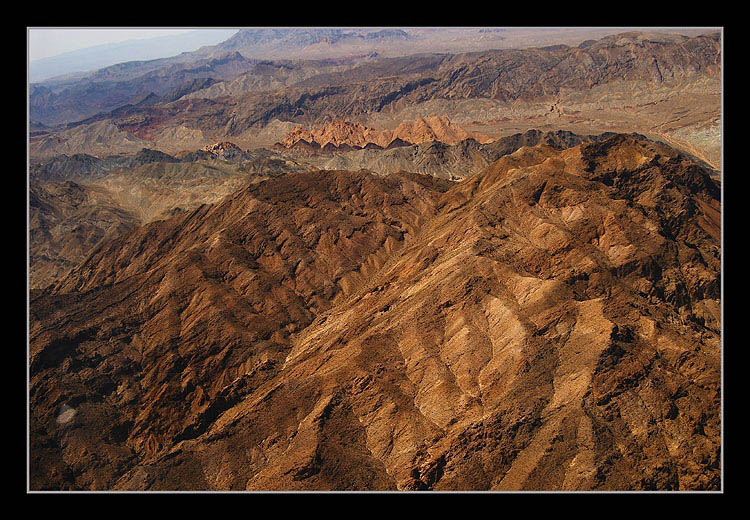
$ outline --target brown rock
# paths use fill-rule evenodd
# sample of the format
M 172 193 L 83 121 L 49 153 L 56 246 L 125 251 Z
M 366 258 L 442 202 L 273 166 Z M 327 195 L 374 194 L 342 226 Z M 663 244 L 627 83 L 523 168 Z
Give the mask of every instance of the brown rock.
M 619 136 L 561 151 L 543 145 L 522 148 L 460 184 L 407 173 L 378 177 L 362 172 L 307 172 L 253 184 L 218 203 L 136 229 L 100 246 L 70 274 L 30 301 L 31 487 L 35 489 L 720 489 L 720 331 L 715 312 L 720 298 L 720 211 L 718 187 L 705 171 L 668 148 L 635 137 Z

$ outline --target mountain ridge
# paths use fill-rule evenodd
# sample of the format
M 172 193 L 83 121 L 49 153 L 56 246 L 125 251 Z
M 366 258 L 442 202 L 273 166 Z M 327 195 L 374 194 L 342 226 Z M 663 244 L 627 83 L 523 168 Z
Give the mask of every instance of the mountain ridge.
M 538 127 L 541 119 L 551 126 L 586 125 L 586 133 L 613 131 L 646 133 L 634 119 L 637 109 L 653 133 L 702 156 L 716 168 L 720 138 L 719 112 L 704 109 L 720 92 L 720 43 L 717 35 L 678 38 L 663 42 L 628 33 L 579 47 L 496 50 L 470 53 L 388 58 L 368 58 L 347 65 L 325 65 L 305 60 L 289 68 L 281 62 L 268 65 L 247 62 L 247 67 L 266 67 L 256 78 L 252 73 L 237 84 L 239 91 L 219 83 L 193 91 L 174 101 L 146 106 L 123 106 L 110 113 L 103 113 L 64 129 L 35 131 L 29 151 L 34 158 L 83 151 L 82 141 L 90 152 L 97 140 L 118 152 L 146 146 L 175 154 L 184 141 L 197 148 L 221 140 L 232 140 L 249 149 L 265 127 L 278 120 L 315 127 L 336 118 L 383 130 L 404 121 L 443 115 L 458 125 L 475 124 L 471 130 L 494 138 L 507 134 L 509 121 L 524 121 L 525 129 Z M 340 67 L 339 71 L 326 72 L 326 67 Z M 214 92 L 204 99 L 201 92 Z
M 633 136 L 615 135 L 603 141 L 557 150 L 544 145 L 521 147 L 460 184 L 405 172 L 380 177 L 365 172 L 311 171 L 252 184 L 216 204 L 135 229 L 99 245 L 82 264 L 32 299 L 30 308 L 31 488 L 311 490 L 330 489 L 717 489 L 719 485 L 720 316 L 719 312 L 720 230 L 718 187 L 706 171 L 667 147 Z
M 335 119 L 322 127 L 305 130 L 301 126 L 294 129 L 278 143 L 284 148 L 292 148 L 298 141 L 303 140 L 310 144 L 314 143 L 323 148 L 329 143 L 338 148 L 344 145 L 351 147 L 364 148 L 369 144 L 373 144 L 385 149 L 397 139 L 410 144 L 419 144 L 430 141 L 437 141 L 450 145 L 454 145 L 466 139 L 472 138 L 484 144 L 493 141 L 490 137 L 479 134 L 471 134 L 459 126 L 452 123 L 447 117 L 435 116 L 402 122 L 392 131 L 387 130 L 379 131 L 357 123 Z
M 119 64 L 30 86 L 27 361 L 29 483 L 32 491 L 716 491 L 724 489 L 722 268 L 723 264 L 723 33 L 721 29 L 318 27 L 243 28 L 227 41 L 169 58 Z

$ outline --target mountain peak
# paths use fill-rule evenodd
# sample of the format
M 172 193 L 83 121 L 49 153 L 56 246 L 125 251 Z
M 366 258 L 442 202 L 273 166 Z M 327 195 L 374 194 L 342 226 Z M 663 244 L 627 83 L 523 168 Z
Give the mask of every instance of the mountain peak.
M 242 151 L 240 147 L 233 143 L 228 141 L 222 141 L 209 145 L 205 146 L 199 150 L 210 153 L 216 155 L 223 153 L 227 151 Z

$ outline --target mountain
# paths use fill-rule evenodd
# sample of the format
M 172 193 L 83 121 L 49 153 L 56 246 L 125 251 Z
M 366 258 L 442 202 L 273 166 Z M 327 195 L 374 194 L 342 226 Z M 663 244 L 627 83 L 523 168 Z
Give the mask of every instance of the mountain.
M 236 52 L 212 58 L 203 59 L 186 63 L 165 64 L 131 78 L 126 72 L 124 79 L 122 70 L 138 65 L 138 61 L 114 65 L 97 71 L 81 79 L 59 82 L 53 85 L 31 84 L 29 96 L 29 116 L 31 121 L 51 125 L 56 125 L 83 120 L 100 113 L 132 105 L 138 106 L 138 101 L 148 95 L 163 96 L 165 101 L 172 101 L 196 89 L 206 88 L 214 81 L 234 78 L 250 70 L 255 61 L 246 59 Z
M 126 154 L 114 155 L 100 158 L 86 154 L 76 154 L 69 156 L 63 154 L 42 162 L 31 165 L 29 169 L 29 177 L 32 182 L 38 181 L 79 179 L 83 178 L 92 179 L 103 175 L 111 171 L 122 168 L 131 168 L 154 162 L 179 162 L 179 159 L 159 151 L 144 148 L 134 154 Z
M 365 170 L 384 174 L 408 171 L 453 180 L 469 177 L 498 159 L 521 148 L 542 143 L 560 149 L 583 143 L 606 139 L 610 134 L 595 136 L 580 136 L 565 131 L 551 132 L 528 131 L 485 145 L 470 138 L 452 146 L 437 141 L 412 146 L 396 137 L 386 149 L 375 145 L 356 150 L 345 143 L 335 147 L 329 142 L 323 147 L 299 139 L 291 148 L 274 151 L 263 149 L 247 151 L 230 142 L 215 143 L 196 151 L 171 156 L 154 150 L 144 149 L 135 154 L 98 158 L 84 154 L 58 156 L 30 168 L 30 204 L 32 217 L 30 228 L 30 288 L 44 288 L 86 258 L 104 236 L 113 237 L 135 226 L 195 209 L 202 204 L 215 203 L 247 183 L 313 169 L 337 170 Z M 49 233 L 52 228 L 81 230 L 74 249 L 64 240 L 62 232 Z M 46 222 L 50 215 L 66 215 L 61 219 L 53 216 L 54 225 Z M 39 197 L 48 197 L 45 205 L 38 202 Z
M 549 130 L 568 129 L 580 134 L 597 134 L 608 131 L 637 132 L 672 144 L 717 168 L 720 163 L 721 42 L 719 32 L 694 37 L 628 31 L 574 47 L 566 46 L 497 50 L 457 54 L 433 54 L 396 57 L 366 57 L 342 65 L 311 61 L 256 63 L 236 52 L 227 59 L 243 66 L 232 66 L 220 83 L 212 71 L 204 74 L 217 80 L 207 88 L 195 90 L 177 100 L 141 106 L 130 104 L 62 128 L 35 131 L 29 152 L 34 159 L 106 148 L 110 153 L 128 152 L 145 146 L 173 154 L 188 147 L 195 148 L 228 139 L 247 149 L 265 145 L 255 141 L 265 127 L 277 121 L 315 128 L 339 119 L 382 131 L 391 130 L 404 122 L 443 116 L 470 132 L 497 138 L 533 129 Z M 31 95 L 40 98 L 32 104 L 62 113 L 54 94 L 40 89 Z M 153 84 L 139 78 L 139 95 L 159 94 L 155 77 Z M 69 86 L 71 99 L 79 100 L 80 92 Z M 189 79 L 186 71 L 180 81 Z
M 30 490 L 723 490 L 722 327 L 722 33 L 718 30 L 626 30 L 615 28 L 265 28 L 241 29 L 225 42 L 169 57 L 122 62 L 29 85 L 28 461 Z
M 237 51 L 250 58 L 265 59 L 288 59 L 292 58 L 315 59 L 338 58 L 353 55 L 375 52 L 382 56 L 391 57 L 429 53 L 461 53 L 496 49 L 542 47 L 556 45 L 577 46 L 584 42 L 623 32 L 617 28 L 541 28 L 519 28 L 423 27 L 317 28 L 309 27 L 287 28 L 268 28 L 242 29 L 226 41 L 202 51 L 212 53 Z M 681 35 L 694 36 L 705 33 L 705 30 L 669 28 L 649 32 L 650 37 L 663 39 Z
M 392 131 L 387 130 L 381 131 L 356 123 L 339 120 L 334 120 L 322 127 L 309 130 L 305 130 L 301 127 L 296 127 L 278 143 L 285 148 L 292 148 L 297 141 L 303 140 L 309 143 L 316 143 L 322 148 L 330 143 L 338 149 L 343 145 L 359 148 L 364 148 L 369 144 L 374 144 L 381 148 L 385 148 L 397 138 L 405 143 L 420 144 L 425 142 L 438 141 L 452 146 L 466 139 L 473 138 L 483 142 L 491 142 L 491 138 L 477 134 L 473 135 L 453 123 L 445 117 L 435 116 L 412 121 L 405 121 L 400 124 Z
M 559 150 L 543 144 L 522 147 L 460 183 L 412 173 L 374 174 L 361 171 L 303 171 L 251 183 L 218 202 L 136 228 L 98 244 L 86 259 L 49 287 L 31 292 L 29 315 L 30 480 L 32 489 L 206 490 L 521 489 L 715 490 L 721 488 L 720 188 L 705 169 L 669 147 L 637 136 L 621 134 Z
M 217 202 L 248 183 L 310 168 L 292 158 L 267 150 L 244 151 L 232 143 L 224 141 L 178 157 L 145 148 L 135 154 L 99 158 L 83 154 L 71 156 L 61 155 L 31 167 L 29 177 L 29 223 L 30 271 L 29 288 L 34 289 L 46 287 L 86 258 L 102 239 L 115 237 L 134 227 L 196 209 L 199 205 Z
M 29 81 L 35 83 L 70 74 L 91 71 L 120 63 L 165 58 L 198 49 L 203 46 L 214 45 L 233 35 L 237 31 L 230 29 L 202 29 L 181 34 L 99 45 L 60 54 L 55 56 L 29 61 Z
M 389 144 L 387 151 L 372 147 L 351 151 L 337 150 L 335 154 L 326 154 L 321 150 L 301 150 L 294 146 L 287 151 L 293 156 L 298 156 L 310 164 L 323 169 L 365 170 L 383 173 L 395 173 L 402 170 L 453 180 L 462 180 L 477 173 L 499 159 L 525 146 L 533 146 L 542 144 L 559 149 L 568 148 L 586 142 L 594 142 L 611 137 L 611 133 L 582 136 L 567 131 L 543 132 L 536 130 L 530 130 L 526 132 L 503 137 L 489 143 L 480 143 L 472 138 L 465 139 L 454 145 L 449 145 L 440 141 L 428 141 L 414 146 L 397 138 Z
M 273 57 L 286 56 L 292 52 L 307 54 L 318 45 L 324 53 L 321 57 L 337 56 L 350 50 L 350 46 L 360 46 L 379 45 L 396 42 L 408 42 L 417 39 L 402 29 L 343 29 L 297 28 L 261 28 L 259 29 L 241 29 L 229 39 L 216 45 L 216 50 L 220 52 L 228 50 L 241 52 L 243 55 L 255 57 L 259 55 Z
M 171 156 L 154 150 L 144 149 L 135 154 L 97 158 L 89 155 L 57 156 L 46 162 L 32 166 L 30 174 L 33 213 L 35 192 L 53 192 L 56 205 L 79 207 L 79 190 L 95 192 L 91 206 L 84 212 L 69 212 L 63 223 L 68 228 L 85 229 L 73 251 L 65 241 L 37 231 L 36 219 L 32 219 L 30 269 L 34 274 L 30 282 L 30 288 L 42 288 L 53 282 L 85 258 L 104 236 L 98 229 L 107 229 L 106 237 L 114 237 L 138 223 L 142 224 L 192 210 L 200 205 L 218 201 L 247 183 L 313 169 L 366 171 L 385 175 L 408 171 L 454 181 L 463 180 L 479 172 L 495 161 L 523 147 L 543 144 L 556 149 L 566 149 L 583 143 L 603 141 L 615 134 L 579 135 L 566 131 L 546 132 L 532 130 L 482 144 L 470 138 L 451 146 L 435 140 L 414 146 L 396 137 L 386 148 L 371 143 L 359 149 L 342 142 L 338 147 L 329 142 L 322 146 L 299 139 L 289 148 L 245 150 L 230 142 L 215 143 L 196 151 Z M 112 226 L 113 213 L 125 215 L 114 221 L 129 222 L 129 226 Z M 681 154 L 692 161 L 700 163 L 715 178 L 719 174 L 690 155 Z M 59 182 L 68 181 L 68 189 L 60 189 Z

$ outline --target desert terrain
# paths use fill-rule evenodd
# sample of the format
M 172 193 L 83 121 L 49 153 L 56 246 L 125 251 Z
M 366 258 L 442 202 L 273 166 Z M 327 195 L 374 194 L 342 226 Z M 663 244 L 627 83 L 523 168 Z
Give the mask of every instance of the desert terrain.
M 122 64 L 29 85 L 28 252 L 29 490 L 198 491 L 718 491 L 722 489 L 722 30 L 654 30 L 474 28 L 294 29 L 243 29 L 221 44 L 171 58 Z

